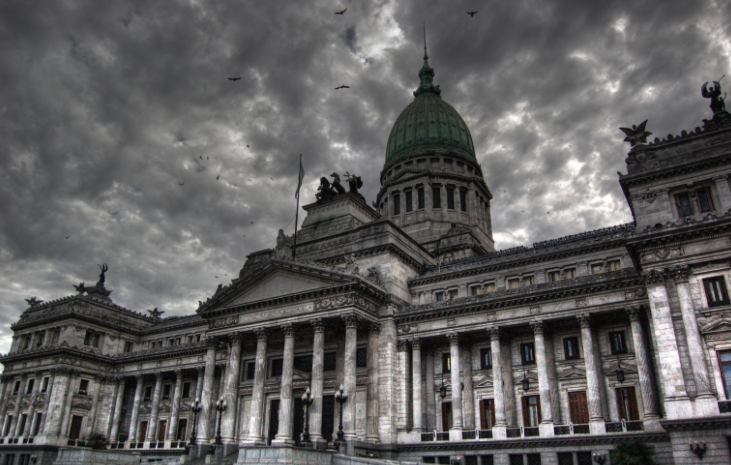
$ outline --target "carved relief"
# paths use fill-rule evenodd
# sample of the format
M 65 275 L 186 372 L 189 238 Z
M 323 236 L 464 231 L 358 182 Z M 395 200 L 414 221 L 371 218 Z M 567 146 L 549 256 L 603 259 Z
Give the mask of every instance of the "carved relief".
M 587 298 L 577 298 L 575 302 L 575 306 L 576 308 L 580 308 L 587 307 L 588 305 L 588 303 Z
M 398 328 L 398 333 L 400 334 L 404 334 L 416 332 L 418 331 L 418 325 L 416 324 L 403 324 L 405 325 L 400 325 Z
M 644 263 L 650 263 L 671 258 L 683 257 L 684 253 L 683 248 L 679 246 L 677 247 L 665 248 L 653 251 L 649 251 L 641 253 L 641 261 Z

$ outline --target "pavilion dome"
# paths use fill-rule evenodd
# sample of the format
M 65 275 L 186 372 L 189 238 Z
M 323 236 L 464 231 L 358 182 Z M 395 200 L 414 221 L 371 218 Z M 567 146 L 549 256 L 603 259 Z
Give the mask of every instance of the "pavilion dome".
M 414 92 L 415 99 L 401 112 L 392 129 L 388 141 L 386 151 L 386 166 L 400 158 L 414 154 L 422 153 L 449 152 L 476 161 L 475 149 L 470 131 L 460 114 L 448 103 L 441 98 L 441 89 L 433 84 L 434 71 L 429 65 L 425 50 L 424 64 L 419 73 L 421 81 L 419 88 Z

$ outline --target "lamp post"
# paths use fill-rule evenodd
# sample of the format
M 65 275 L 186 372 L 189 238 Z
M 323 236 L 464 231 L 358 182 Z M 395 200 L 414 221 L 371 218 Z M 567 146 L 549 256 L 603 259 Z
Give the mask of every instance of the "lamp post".
M 619 383 L 623 383 L 625 379 L 625 374 L 624 370 L 621 369 L 619 354 L 617 354 L 617 357 L 618 367 L 616 371 L 617 380 Z
M 304 408 L 304 424 L 303 431 L 301 435 L 301 445 L 306 446 L 309 442 L 309 438 L 310 436 L 309 431 L 308 416 L 309 406 L 313 403 L 313 399 L 309 386 L 306 390 L 302 397 L 302 401 Z
M 439 389 L 439 395 L 443 402 L 447 394 L 447 389 L 445 385 L 444 384 L 443 374 L 442 372 L 441 379 L 441 385 Z
M 340 404 L 339 423 L 337 434 L 337 439 L 333 443 L 338 450 L 343 441 L 344 437 L 342 416 L 343 414 L 343 404 L 347 401 L 348 395 L 344 391 L 344 387 L 342 384 L 339 389 L 335 394 L 334 399 L 336 402 Z
M 215 405 L 216 409 L 219 413 L 218 420 L 217 433 L 215 437 L 215 445 L 222 445 L 221 438 L 221 424 L 222 416 L 225 411 L 227 407 L 227 403 L 223 398 L 219 398 Z
M 198 397 L 197 396 L 191 408 L 194 414 L 194 421 L 190 439 L 189 445 L 192 446 L 196 445 L 196 433 L 197 417 L 200 412 L 202 408 Z
M 530 382 L 528 378 L 527 379 L 527 374 L 524 368 L 524 377 L 522 381 L 521 380 L 523 390 L 527 393 L 530 389 Z

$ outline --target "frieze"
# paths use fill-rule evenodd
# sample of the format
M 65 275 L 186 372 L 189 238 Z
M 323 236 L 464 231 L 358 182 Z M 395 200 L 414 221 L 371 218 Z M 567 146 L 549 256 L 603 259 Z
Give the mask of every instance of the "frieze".
M 234 315 L 212 320 L 209 326 L 210 329 L 214 329 L 232 326 L 239 324 L 239 315 Z
M 404 334 L 413 333 L 418 331 L 418 324 L 404 324 L 397 327 L 398 334 Z
M 271 319 L 294 316 L 313 312 L 313 305 L 309 302 L 308 304 L 291 307 L 286 307 L 278 309 L 265 310 L 246 314 L 239 314 L 239 324 L 242 324 Z
M 74 395 L 72 402 L 72 407 L 77 408 L 86 409 L 90 409 L 92 404 L 92 399 L 86 396 Z
M 342 307 L 355 306 L 372 313 L 376 313 L 376 305 L 362 297 L 354 293 L 324 298 L 314 301 L 314 307 L 315 311 L 338 308 Z
M 647 293 L 645 288 L 643 287 L 632 290 L 625 291 L 625 292 L 624 296 L 625 300 L 631 300 L 645 297 Z
M 678 247 L 665 248 L 652 251 L 643 252 L 641 255 L 641 261 L 644 263 L 650 263 L 662 260 L 676 258 L 684 256 L 684 251 L 682 247 L 678 246 Z

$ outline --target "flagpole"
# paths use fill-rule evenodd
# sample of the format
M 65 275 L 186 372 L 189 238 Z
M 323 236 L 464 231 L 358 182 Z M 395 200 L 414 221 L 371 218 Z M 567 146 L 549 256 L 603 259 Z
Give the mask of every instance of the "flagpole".
M 299 208 L 299 189 L 298 187 L 297 199 L 297 203 L 295 223 L 294 241 L 294 245 L 292 251 L 292 256 L 293 260 L 294 260 L 296 256 L 297 236 L 298 218 Z M 300 156 L 300 160 L 299 169 L 301 169 L 302 165 L 302 153 Z M 298 175 L 299 177 L 299 173 L 298 171 Z

